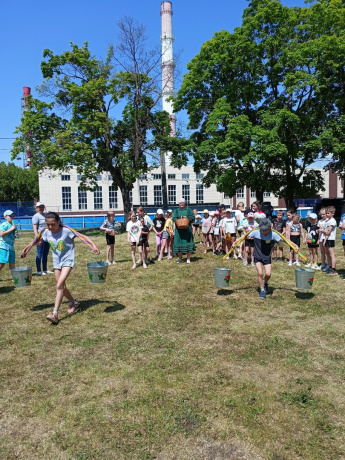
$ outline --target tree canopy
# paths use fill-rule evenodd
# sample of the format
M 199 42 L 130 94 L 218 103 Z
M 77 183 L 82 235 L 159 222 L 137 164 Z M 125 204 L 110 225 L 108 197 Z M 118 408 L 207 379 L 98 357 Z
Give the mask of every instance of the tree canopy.
M 0 201 L 10 202 L 15 201 L 32 201 L 39 196 L 39 188 L 38 173 L 35 168 L 25 169 L 18 167 L 12 163 L 7 164 L 4 162 L 0 162 Z
M 195 169 L 208 171 L 204 179 L 206 185 L 216 182 L 218 189 L 232 195 L 236 193 L 236 189 L 246 186 L 257 192 L 257 198 L 261 198 L 264 191 L 273 192 L 276 196 L 284 198 L 287 206 L 292 205 L 294 196 L 312 196 L 323 187 L 322 172 L 308 168 L 317 161 L 334 156 L 332 167 L 344 168 L 345 124 L 344 112 L 345 66 L 345 6 L 341 0 L 319 0 L 308 8 L 287 7 L 277 0 L 253 0 L 244 12 L 242 25 L 232 33 L 221 31 L 203 45 L 199 53 L 188 65 L 188 70 L 175 100 L 175 112 L 186 108 L 189 118 L 189 127 L 194 131 L 192 135 Z
M 112 175 L 114 186 L 119 187 L 122 193 L 125 213 L 130 210 L 129 194 L 138 175 L 148 170 L 147 155 L 157 156 L 157 150 L 172 151 L 175 156 L 179 152 L 181 145 L 178 140 L 170 137 L 170 121 L 168 113 L 157 109 L 162 92 L 158 89 L 157 70 L 160 66 L 160 53 L 145 50 L 145 38 L 144 28 L 135 24 L 129 17 L 119 22 L 120 40 L 117 47 L 109 47 L 106 59 L 102 61 L 92 56 L 87 43 L 80 47 L 72 43 L 70 50 L 58 55 L 47 49 L 43 53 L 44 61 L 40 64 L 44 80 L 40 91 L 45 98 L 38 99 L 28 98 L 31 111 L 25 111 L 21 123 L 16 132 L 20 135 L 14 142 L 12 151 L 13 157 L 25 149 L 26 142 L 30 144 L 30 149 L 33 154 L 33 162 L 36 166 L 64 170 L 74 165 L 82 178 L 81 187 L 91 189 L 96 185 L 95 176 L 101 172 L 106 171 Z M 47 97 L 53 101 L 47 103 Z

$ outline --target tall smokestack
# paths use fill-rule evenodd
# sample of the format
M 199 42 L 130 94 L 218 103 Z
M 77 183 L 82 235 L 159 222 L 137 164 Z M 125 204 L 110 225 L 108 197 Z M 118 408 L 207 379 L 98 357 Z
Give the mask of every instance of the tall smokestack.
M 28 96 L 31 94 L 31 88 L 29 87 L 23 87 L 22 107 L 22 111 L 25 111 L 30 110 L 27 101 Z M 29 144 L 27 144 L 25 153 L 23 153 L 23 167 L 30 168 L 32 155 Z M 32 133 L 28 133 L 29 135 Z
M 169 113 L 171 121 L 171 135 L 175 137 L 176 129 L 176 119 L 173 110 L 172 103 L 166 100 L 171 96 L 174 95 L 174 73 L 175 65 L 173 53 L 173 47 L 174 37 L 172 33 L 172 17 L 173 13 L 172 8 L 172 3 L 169 1 L 163 1 L 161 4 L 161 32 L 162 54 L 162 100 L 163 98 L 162 108 Z

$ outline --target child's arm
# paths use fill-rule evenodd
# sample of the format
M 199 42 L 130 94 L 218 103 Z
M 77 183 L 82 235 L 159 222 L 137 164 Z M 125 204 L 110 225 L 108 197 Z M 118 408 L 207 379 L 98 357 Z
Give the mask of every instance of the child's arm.
M 300 223 L 301 234 L 302 236 L 303 244 L 306 245 L 306 235 L 302 224 Z
M 108 228 L 105 227 L 106 223 L 107 222 L 105 222 L 101 225 L 100 230 L 106 231 L 104 232 L 108 232 L 109 231 Z
M 7 230 L 0 231 L 0 236 L 2 237 L 7 235 L 12 232 L 16 230 L 16 227 L 13 223 L 12 226 Z

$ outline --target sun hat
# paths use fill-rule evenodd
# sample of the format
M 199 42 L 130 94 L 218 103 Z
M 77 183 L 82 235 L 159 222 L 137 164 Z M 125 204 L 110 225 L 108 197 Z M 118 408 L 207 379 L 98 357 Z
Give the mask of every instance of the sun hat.
M 219 210 L 215 210 L 214 213 L 214 215 L 219 215 L 220 214 Z
M 37 207 L 40 206 L 44 206 L 44 203 L 40 201 L 38 201 L 35 206 Z
M 208 209 L 204 209 L 203 213 L 205 214 L 205 213 L 209 214 L 209 213 Z
M 271 222 L 268 218 L 264 218 L 260 221 L 259 226 L 261 231 L 262 230 L 266 231 L 271 229 Z
M 14 213 L 15 215 L 14 211 L 10 210 L 6 210 L 3 215 L 4 217 L 13 215 Z
M 158 209 L 157 212 L 157 214 L 163 214 L 163 210 L 162 209 Z
M 309 216 L 309 218 L 316 220 L 317 218 L 317 214 L 315 213 L 311 213 Z

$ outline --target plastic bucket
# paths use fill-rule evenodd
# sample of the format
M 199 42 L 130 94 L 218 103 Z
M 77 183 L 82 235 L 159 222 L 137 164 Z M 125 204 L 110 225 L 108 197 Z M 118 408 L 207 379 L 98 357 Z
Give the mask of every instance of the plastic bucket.
M 17 288 L 26 287 L 31 286 L 32 274 L 32 267 L 19 267 L 21 268 L 16 268 L 11 270 L 12 277 L 14 282 L 14 286 Z
M 92 262 L 87 264 L 88 271 L 90 283 L 93 284 L 100 284 L 105 283 L 106 279 L 108 264 L 104 262 L 100 261 L 98 262 Z
M 295 272 L 295 280 L 297 289 L 305 290 L 309 290 L 313 288 L 312 287 L 314 279 L 315 271 L 311 269 L 296 269 Z
M 215 286 L 221 288 L 228 288 L 230 279 L 231 269 L 227 268 L 214 268 L 213 272 L 214 276 Z

